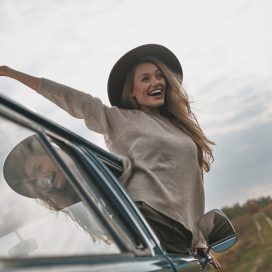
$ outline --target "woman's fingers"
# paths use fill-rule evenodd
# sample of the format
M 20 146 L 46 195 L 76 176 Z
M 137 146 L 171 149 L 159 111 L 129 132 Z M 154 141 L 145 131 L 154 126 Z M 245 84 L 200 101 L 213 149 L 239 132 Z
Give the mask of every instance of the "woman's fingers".
M 210 262 L 213 266 L 215 269 L 220 269 L 221 267 L 220 262 L 219 264 L 219 260 L 218 262 L 217 260 L 213 255 L 209 255 L 211 256 L 211 261 Z
M 6 76 L 9 68 L 8 66 L 0 66 L 0 76 Z

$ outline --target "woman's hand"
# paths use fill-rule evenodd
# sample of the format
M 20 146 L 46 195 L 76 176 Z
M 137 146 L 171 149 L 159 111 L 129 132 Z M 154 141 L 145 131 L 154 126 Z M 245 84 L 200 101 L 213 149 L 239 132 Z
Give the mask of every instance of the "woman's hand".
M 217 259 L 211 254 L 208 255 L 211 257 L 211 261 L 210 262 L 213 266 L 215 269 L 220 269 L 221 267 L 221 265 Z
M 220 269 L 221 267 L 220 263 L 218 261 L 213 255 L 209 253 L 210 261 L 209 261 L 213 266 L 216 269 Z M 194 250 L 194 255 L 199 255 L 197 256 L 203 257 L 205 258 L 207 254 L 207 249 L 205 248 L 198 248 Z
M 0 66 L 0 76 L 8 76 L 8 74 L 10 70 L 11 69 L 7 66 Z
M 34 90 L 37 90 L 40 84 L 40 78 L 29 75 L 15 70 L 7 66 L 0 66 L 0 76 L 4 76 L 12 78 L 20 82 Z

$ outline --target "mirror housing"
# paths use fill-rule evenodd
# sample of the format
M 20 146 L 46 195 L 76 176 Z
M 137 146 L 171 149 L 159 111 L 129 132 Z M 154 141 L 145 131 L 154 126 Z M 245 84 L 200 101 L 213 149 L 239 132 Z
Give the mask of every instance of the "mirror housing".
M 204 237 L 208 244 L 208 253 L 212 248 L 216 252 L 221 252 L 226 250 L 231 247 L 235 244 L 237 240 L 237 236 L 233 227 L 230 221 L 226 215 L 220 210 L 215 209 L 207 213 L 202 216 L 199 221 L 199 227 Z

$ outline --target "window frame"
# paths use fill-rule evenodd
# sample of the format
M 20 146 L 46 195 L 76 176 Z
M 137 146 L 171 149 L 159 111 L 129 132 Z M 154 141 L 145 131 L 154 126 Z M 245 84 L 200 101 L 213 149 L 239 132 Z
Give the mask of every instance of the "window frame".
M 118 236 L 119 235 L 111 224 L 104 219 L 106 224 L 106 228 L 110 227 L 109 231 L 117 238 L 119 248 L 124 253 L 131 253 L 137 256 L 148 256 L 165 255 L 164 251 L 160 245 L 158 240 L 151 229 L 124 190 L 118 183 L 116 173 L 121 174 L 122 161 L 108 152 L 87 141 L 79 136 L 37 114 L 32 112 L 25 108 L 0 96 L 1 107 L 4 106 L 2 111 L 0 107 L 0 115 L 9 120 L 23 127 L 30 129 L 39 135 L 46 149 L 52 156 L 57 164 L 64 170 L 70 172 L 69 168 L 65 164 L 51 145 L 48 136 L 54 139 L 62 141 L 64 144 L 73 145 L 85 160 L 88 156 L 88 162 L 92 161 L 93 165 L 93 170 L 106 173 L 109 181 L 104 184 L 108 190 L 106 195 L 121 216 L 126 222 L 132 225 L 133 234 L 137 235 L 139 239 L 143 242 L 144 248 L 142 249 L 132 248 L 125 244 Z M 86 190 L 83 186 L 79 186 L 73 177 L 70 182 L 75 185 L 75 188 L 86 202 L 93 207 L 93 204 Z M 114 204 L 113 197 L 109 192 L 114 193 L 119 205 Z M 114 190 L 118 188 L 118 193 Z M 122 217 L 122 212 L 126 213 Z M 115 172 L 114 176 L 112 172 Z
M 51 157 L 64 174 L 69 181 L 73 188 L 83 200 L 87 208 L 92 210 L 100 220 L 102 224 L 113 238 L 113 239 L 122 253 L 133 252 L 133 248 L 128 239 L 124 233 L 120 233 L 118 229 L 113 225 L 109 219 L 100 212 L 94 200 L 90 197 L 92 188 L 90 186 L 90 182 L 86 181 L 91 179 L 87 177 L 86 166 L 89 167 L 88 172 L 91 175 L 96 177 L 97 179 L 95 183 L 99 181 L 99 178 L 96 174 L 96 169 L 90 164 L 85 164 L 84 174 L 82 173 L 82 169 L 80 169 L 80 172 L 85 179 L 79 182 L 73 172 L 57 152 L 53 146 L 52 147 L 51 139 L 54 140 L 54 138 L 48 138 L 49 135 L 44 133 L 45 132 L 41 131 L 37 133 L 45 149 L 51 156 Z M 81 160 L 80 163 L 84 163 L 84 157 L 80 157 L 79 151 L 75 145 L 68 147 L 75 153 L 71 156 Z M 100 189 L 99 192 L 103 195 Z M 67 141 L 65 144 L 68 145 Z M 94 185 L 97 187 L 97 184 Z

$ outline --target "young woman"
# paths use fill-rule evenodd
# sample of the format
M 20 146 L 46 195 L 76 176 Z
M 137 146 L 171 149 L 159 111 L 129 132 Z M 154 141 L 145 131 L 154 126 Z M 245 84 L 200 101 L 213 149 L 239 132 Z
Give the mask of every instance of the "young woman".
M 108 82 L 108 93 L 112 108 L 102 104 L 100 100 L 90 95 L 52 81 L 47 79 L 34 77 L 14 70 L 6 66 L 0 67 L 0 75 L 9 77 L 17 80 L 28 86 L 53 102 L 76 118 L 82 118 L 89 129 L 103 134 L 109 150 L 131 164 L 124 164 L 124 174 L 120 180 L 130 196 L 139 208 L 168 252 L 186 254 L 188 249 L 195 251 L 206 248 L 206 243 L 198 227 L 198 222 L 204 211 L 204 198 L 203 171 L 208 172 L 213 158 L 211 147 L 213 143 L 205 136 L 191 110 L 188 97 L 182 85 L 183 73 L 179 60 L 170 50 L 163 46 L 155 44 L 146 44 L 138 47 L 130 51 L 120 58 L 114 66 L 110 74 Z

